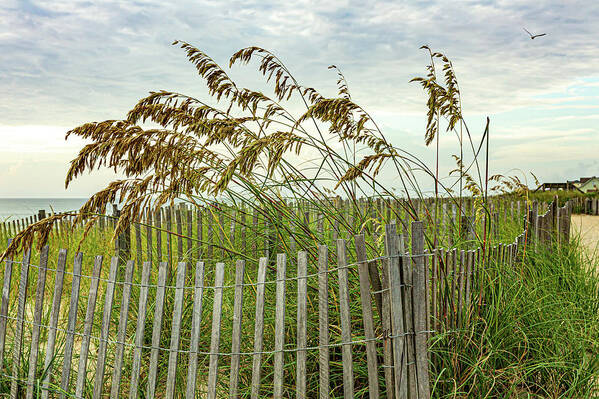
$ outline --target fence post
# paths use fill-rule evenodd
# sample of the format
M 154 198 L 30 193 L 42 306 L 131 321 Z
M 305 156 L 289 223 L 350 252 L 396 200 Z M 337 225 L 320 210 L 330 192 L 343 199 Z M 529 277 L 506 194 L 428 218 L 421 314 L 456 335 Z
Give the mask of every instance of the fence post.
M 94 382 L 93 393 L 93 398 L 100 398 L 104 387 L 104 376 L 107 346 L 108 340 L 109 328 L 114 297 L 115 286 L 119 261 L 117 257 L 112 257 L 108 280 L 105 293 L 102 324 L 100 336 L 100 344 L 99 344 Z
M 402 299 L 402 290 L 405 288 L 402 286 L 400 270 L 401 266 L 400 261 L 396 227 L 394 224 L 386 224 L 385 242 L 386 252 L 389 264 L 387 270 L 388 274 L 391 320 L 393 353 L 394 361 L 394 373 L 395 393 L 397 398 L 406 398 L 408 389 L 406 372 L 405 343 L 404 310 Z
M 65 392 L 69 392 L 69 386 L 72 358 L 74 347 L 74 338 L 75 334 L 79 299 L 80 294 L 81 274 L 83 257 L 83 253 L 78 252 L 75 257 L 73 269 L 73 274 L 69 312 L 68 317 L 66 342 L 63 351 L 63 367 L 61 381 L 61 390 L 63 391 L 60 396 L 61 398 L 65 398 L 66 396 Z
M 329 364 L 330 357 L 329 352 L 329 312 L 328 283 L 328 250 L 326 245 L 318 245 L 318 289 L 319 293 L 318 298 L 319 330 L 319 397 L 322 399 L 328 399 L 330 395 Z
M 569 202 L 568 201 L 568 205 L 566 213 L 566 221 L 565 230 L 566 240 L 569 242 L 571 227 L 572 204 L 573 203 Z
M 225 267 L 224 263 L 217 263 L 214 282 L 213 313 L 210 350 L 209 363 L 209 372 L 207 386 L 208 399 L 215 399 L 217 390 L 218 364 L 221 326 L 223 293 L 224 271 Z
M 306 389 L 307 371 L 306 367 L 307 355 L 306 347 L 307 347 L 307 261 L 307 252 L 303 251 L 298 253 L 297 258 L 297 318 L 297 346 L 296 361 L 297 365 L 296 372 L 296 397 L 299 399 L 306 399 Z
M 362 309 L 362 314 L 363 318 L 366 343 L 369 395 L 371 399 L 379 398 L 378 365 L 376 349 L 374 340 L 375 338 L 371 298 L 367 257 L 364 236 L 364 234 L 355 236 L 355 242 L 357 262 L 359 263 L 358 268 L 360 284 L 360 294 Z
M 44 365 L 44 370 L 52 370 L 54 358 L 54 354 L 58 321 L 62 299 L 67 251 L 68 250 L 62 249 L 59 252 L 56 269 L 55 278 L 55 284 L 53 294 L 52 307 L 47 340 L 46 345 Z M 50 380 L 53 373 L 45 373 L 42 382 L 42 399 L 48 399 L 49 391 Z M 2 355 L 3 343 L 0 347 L 0 355 Z M 3 362 L 0 359 L 0 370 Z
M 558 205 L 559 199 L 557 193 L 554 197 L 553 201 L 550 206 L 551 218 L 551 224 L 552 222 L 551 228 L 552 232 L 556 230 L 557 226 L 557 211 L 559 207 Z
M 338 273 L 339 287 L 339 297 L 342 343 L 343 343 L 342 352 L 343 374 L 344 399 L 352 399 L 354 396 L 354 379 L 352 363 L 351 332 L 351 318 L 349 296 L 348 276 L 346 242 L 342 239 L 337 239 L 337 246 Z M 401 312 L 399 316 L 401 319 Z
M 267 269 L 268 260 L 265 256 L 259 259 L 259 265 L 256 292 L 256 309 L 255 313 L 254 348 L 252 371 L 251 399 L 258 399 L 260 395 L 260 389 L 261 373 L 263 340 L 264 322 L 264 305 L 265 285 L 266 267 Z
M 33 329 L 31 337 L 31 347 L 29 359 L 29 365 L 26 398 L 28 399 L 32 399 L 34 387 L 35 375 L 38 363 L 39 343 L 43 306 L 47 272 L 49 245 L 44 246 L 40 255 L 40 262 L 35 295 L 35 303 L 33 325 Z
M 124 232 L 120 233 L 115 241 L 115 254 L 118 258 L 120 262 L 126 262 L 130 255 L 131 242 L 130 241 L 130 227 L 128 226 Z M 121 212 L 116 204 L 113 204 L 113 212 L 112 225 L 113 229 L 116 228 L 117 221 L 121 214 Z
M 12 378 L 10 392 L 10 397 L 15 399 L 20 396 L 18 394 L 18 384 L 20 369 L 20 363 L 22 355 L 24 325 L 25 319 L 25 309 L 29 274 L 31 254 L 31 249 L 26 249 L 22 259 L 17 304 L 16 330 L 14 333 L 13 360 L 12 367 Z
M 531 214 L 531 238 L 533 242 L 534 247 L 535 246 L 537 245 L 538 237 L 538 205 L 537 201 L 533 201 L 532 205 Z
M 239 376 L 240 354 L 242 335 L 242 322 L 243 300 L 243 288 L 245 269 L 245 260 L 237 260 L 236 263 L 235 284 L 234 303 L 232 334 L 231 363 L 229 389 L 229 396 L 232 398 L 237 398 L 239 394 L 238 390 Z
M 418 394 L 418 399 L 425 399 L 430 398 L 429 376 L 428 369 L 428 346 L 427 341 L 428 333 L 426 330 L 428 314 L 426 304 L 426 280 L 428 274 L 425 269 L 424 236 L 423 224 L 420 220 L 412 223 L 412 241 L 413 275 L 413 287 L 414 331 L 415 350 Z
M 277 274 L 276 289 L 275 328 L 274 347 L 273 394 L 273 399 L 282 399 L 283 395 L 284 373 L 284 357 L 285 327 L 285 319 L 286 275 L 287 259 L 285 254 L 277 254 Z
M 138 389 L 139 373 L 141 365 L 142 347 L 144 339 L 144 333 L 146 321 L 147 307 L 147 301 L 149 288 L 151 261 L 144 261 L 143 265 L 140 290 L 139 291 L 139 303 L 137 317 L 137 323 L 135 333 L 135 347 L 133 351 L 133 359 L 131 369 L 131 381 L 129 387 L 129 398 L 132 399 L 136 398 L 138 393 Z M 196 316 L 194 307 L 194 321 Z M 187 385 L 191 385 L 189 381 Z

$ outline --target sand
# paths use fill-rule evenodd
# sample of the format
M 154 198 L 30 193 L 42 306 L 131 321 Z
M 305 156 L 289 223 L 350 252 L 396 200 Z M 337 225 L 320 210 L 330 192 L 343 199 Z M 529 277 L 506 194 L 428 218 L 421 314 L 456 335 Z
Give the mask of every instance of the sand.
M 572 215 L 572 234 L 580 234 L 582 244 L 587 248 L 589 255 L 595 255 L 599 254 L 599 216 L 579 215 Z

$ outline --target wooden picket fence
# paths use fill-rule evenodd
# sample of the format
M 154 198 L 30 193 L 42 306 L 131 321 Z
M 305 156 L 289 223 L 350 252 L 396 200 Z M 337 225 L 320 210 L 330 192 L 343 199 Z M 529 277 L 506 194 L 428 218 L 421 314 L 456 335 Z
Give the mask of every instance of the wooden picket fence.
M 586 198 L 584 202 L 584 212 L 585 214 L 594 215 L 599 215 L 599 198 Z
M 117 239 L 117 255 L 111 257 L 106 275 L 103 256 L 87 257 L 78 252 L 71 263 L 66 249 L 54 254 L 45 246 L 34 264 L 31 251 L 26 251 L 21 261 L 9 259 L 5 262 L 0 310 L 0 394 L 10 398 L 86 397 L 206 398 L 312 397 L 427 398 L 431 396 L 428 341 L 438 331 L 466 325 L 479 294 L 481 270 L 489 261 L 513 265 L 521 260 L 530 245 L 559 245 L 569 240 L 571 203 L 559 208 L 556 203 L 540 205 L 546 212 L 539 214 L 539 204 L 523 210 L 523 229 L 513 242 L 487 248 L 426 250 L 425 225 L 420 221 L 384 225 L 384 256 L 372 256 L 363 234 L 339 239 L 339 230 L 332 231 L 335 247 L 320 244 L 314 249 L 277 253 L 273 264 L 266 255 L 256 260 L 214 261 L 214 248 L 201 253 L 205 260 L 176 262 L 170 279 L 171 264 L 158 258 L 122 261 L 123 248 L 132 243 Z M 183 259 L 182 223 L 178 223 L 177 251 Z M 356 375 L 356 364 L 365 365 L 366 374 Z M 270 241 L 256 251 L 275 249 Z

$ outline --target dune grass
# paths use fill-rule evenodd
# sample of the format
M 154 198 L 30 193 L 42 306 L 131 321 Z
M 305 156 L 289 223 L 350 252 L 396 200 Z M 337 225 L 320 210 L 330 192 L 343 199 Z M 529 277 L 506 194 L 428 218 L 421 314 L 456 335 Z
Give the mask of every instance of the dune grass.
M 309 273 L 315 273 L 316 244 L 329 244 L 330 263 L 336 262 L 331 230 L 337 223 L 348 241 L 364 228 L 367 232 L 368 258 L 384 255 L 382 220 L 423 220 L 428 250 L 441 246 L 465 249 L 511 241 L 523 229 L 522 216 L 505 218 L 506 212 L 495 215 L 487 192 L 513 191 L 529 199 L 527 187 L 516 177 L 489 176 L 489 119 L 477 144 L 463 118 L 460 89 L 450 59 L 423 46 L 431 58 L 424 77 L 414 78 L 428 95 L 425 144 L 436 143 L 435 167 L 430 166 L 406 149 L 392 144 L 367 111 L 352 100 L 346 79 L 336 66 L 338 95 L 329 98 L 296 80 L 286 65 L 270 51 L 252 46 L 234 53 L 228 65 L 256 62 L 266 81 L 274 86 L 274 96 L 240 86 L 209 56 L 186 42 L 174 42 L 185 50 L 188 58 L 207 85 L 212 103 L 176 92 L 157 91 L 140 100 L 124 120 L 87 123 L 66 133 L 88 141 L 72 163 L 66 178 L 67 186 L 80 175 L 102 167 L 114 168 L 126 175 L 95 194 L 74 214 L 52 215 L 17 234 L 5 256 L 35 244 L 43 245 L 55 225 L 68 218 L 76 217 L 74 230 L 61 237 L 49 237 L 54 253 L 59 246 L 69 248 L 69 262 L 79 248 L 85 253 L 83 274 L 90 275 L 93 255 L 111 256 L 114 250 L 109 235 L 117 235 L 139 220 L 148 206 L 157 209 L 176 200 L 186 201 L 195 210 L 208 210 L 215 237 L 228 230 L 229 222 L 213 211 L 215 198 L 234 209 L 236 223 L 259 214 L 260 224 L 246 229 L 248 245 L 257 244 L 255 253 L 238 249 L 241 237 L 218 243 L 206 269 L 206 284 L 214 282 L 214 260 L 226 261 L 225 286 L 234 283 L 233 260 L 243 256 L 250 281 L 255 275 L 257 259 L 268 246 L 271 253 L 288 252 L 288 276 L 296 274 L 291 242 L 310 254 Z M 434 397 L 445 398 L 589 397 L 598 366 L 593 356 L 597 343 L 597 281 L 575 242 L 563 249 L 545 248 L 527 255 L 520 267 L 512 268 L 503 263 L 485 265 L 482 308 L 460 329 L 442 329 L 431 341 L 432 384 Z M 434 182 L 436 198 L 445 198 L 462 210 L 466 196 L 472 196 L 477 227 L 474 238 L 459 236 L 460 217 L 452 225 L 439 224 L 440 210 L 435 199 L 418 210 L 414 200 L 426 197 L 419 185 L 423 178 Z M 447 181 L 439 176 L 439 137 L 441 133 L 456 134 L 461 154 L 454 157 L 458 166 Z M 115 339 L 123 290 L 118 290 L 112 309 L 103 309 L 103 291 L 98 299 L 92 336 L 98 337 L 103 311 L 111 311 L 110 340 Z M 355 398 L 368 397 L 364 346 L 354 346 Z M 224 289 L 221 346 L 225 352 L 231 345 L 233 289 Z M 350 273 L 351 319 L 356 328 L 355 341 L 363 338 L 356 271 Z M 295 341 L 295 281 L 288 284 L 285 338 L 292 348 Z M 124 204 L 115 230 L 101 232 L 93 226 L 113 201 Z M 334 278 L 329 281 L 331 343 L 340 343 L 339 310 Z M 308 281 L 308 330 L 313 333 L 318 330 L 318 281 Z M 268 285 L 265 315 L 265 349 L 272 350 L 274 315 L 273 283 Z M 213 290 L 205 295 L 200 348 L 209 349 Z M 341 397 L 340 347 L 331 349 L 331 397 Z M 245 287 L 243 336 L 252 336 L 255 287 Z M 318 351 L 308 351 L 308 397 L 314 397 L 318 389 Z M 293 353 L 285 353 L 285 396 L 294 397 L 296 369 Z M 192 308 L 191 292 L 186 291 L 180 347 L 188 347 Z M 240 373 L 241 397 L 249 397 L 252 357 L 242 356 Z M 377 208 L 357 201 L 365 195 L 399 203 L 392 212 L 381 214 Z M 261 395 L 269 395 L 272 390 L 272 354 L 265 353 Z M 149 289 L 144 345 L 150 345 L 156 288 Z M 140 288 L 133 286 L 127 337 L 133 336 Z M 222 356 L 219 371 L 219 394 L 226 395 L 229 369 L 227 356 Z M 187 358 L 181 355 L 177 375 L 177 396 L 184 391 Z M 310 207 L 313 217 L 306 224 L 304 209 L 298 213 L 284 204 L 284 198 Z M 158 387 L 164 388 L 168 357 L 164 350 L 159 358 Z M 14 267 L 9 312 L 14 315 L 19 268 Z M 205 385 L 208 354 L 199 355 L 199 388 Z M 121 392 L 126 391 L 130 375 L 131 356 L 125 356 Z M 169 348 L 170 318 L 166 316 L 159 347 Z M 116 345 L 110 343 L 105 382 L 109 385 Z M 51 373 L 57 383 L 61 358 L 47 371 L 38 366 L 38 376 Z M 167 289 L 165 315 L 172 315 L 174 290 Z M 391 185 L 378 178 L 385 167 L 396 177 Z M 51 301 L 54 272 L 49 272 L 45 301 Z M 20 375 L 26 375 L 29 347 L 25 345 Z M 84 317 L 84 300 L 78 301 L 78 332 Z M 141 373 L 139 396 L 143 397 L 148 374 Z M 242 352 L 252 352 L 252 340 L 242 341 Z M 340 210 L 336 201 L 341 195 L 350 206 Z M 195 237 L 194 246 L 208 241 L 206 229 L 203 237 Z M 66 275 L 64 298 L 68 298 L 71 276 Z M 37 271 L 33 270 L 28 289 L 32 292 Z M 86 375 L 88 391 L 93 385 L 93 373 Z M 317 346 L 317 335 L 312 334 L 307 346 Z M 64 327 L 67 303 L 65 299 L 60 325 Z M 3 379 L 0 388 L 4 394 L 11 381 Z M 486 142 L 486 159 L 483 170 L 481 149 Z M 269 268 L 267 280 L 276 280 L 274 268 Z M 167 256 L 166 236 L 163 232 L 162 253 Z M 59 331 L 59 354 L 66 335 Z M 87 370 L 95 370 L 93 350 Z M 176 252 L 175 236 L 171 236 L 171 255 Z M 10 371 L 12 356 L 5 358 L 5 369 Z M 148 122 L 158 124 L 160 129 L 141 127 Z M 44 324 L 48 320 L 49 306 L 44 306 Z M 194 266 L 190 268 L 187 285 L 191 285 Z M 382 335 L 380 320 L 376 319 L 377 335 Z M 149 351 L 144 348 L 143 361 L 147 366 Z M 322 215 L 323 230 L 313 216 Z M 134 281 L 138 283 L 140 264 L 136 267 Z M 108 276 L 107 259 L 101 276 Z M 192 261 L 194 249 L 183 259 Z M 151 284 L 156 284 L 156 273 L 152 273 Z M 42 331 L 41 342 L 45 342 L 47 331 Z M 297 114 L 297 104 L 306 106 Z M 83 279 L 83 293 L 89 282 Z M 25 342 L 31 338 L 26 328 Z
M 435 381 L 435 398 L 591 398 L 596 391 L 596 381 L 599 374 L 599 359 L 597 355 L 599 348 L 599 280 L 597 276 L 597 260 L 587 258 L 580 246 L 576 236 L 570 245 L 559 248 L 551 247 L 529 252 L 521 265 L 514 268 L 492 262 L 484 274 L 484 302 L 481 314 L 460 330 L 435 335 L 431 344 L 433 374 Z

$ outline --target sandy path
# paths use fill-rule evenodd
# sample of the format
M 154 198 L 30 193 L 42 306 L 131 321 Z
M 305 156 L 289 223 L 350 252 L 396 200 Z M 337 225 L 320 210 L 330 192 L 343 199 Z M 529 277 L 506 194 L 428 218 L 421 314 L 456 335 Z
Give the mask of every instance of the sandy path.
M 572 229 L 574 234 L 580 234 L 582 243 L 587 249 L 590 255 L 595 255 L 599 254 L 599 216 L 581 215 L 575 214 L 577 215 L 572 215 Z

